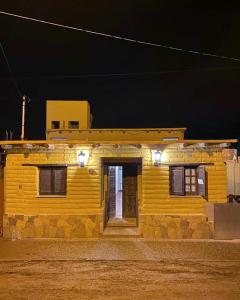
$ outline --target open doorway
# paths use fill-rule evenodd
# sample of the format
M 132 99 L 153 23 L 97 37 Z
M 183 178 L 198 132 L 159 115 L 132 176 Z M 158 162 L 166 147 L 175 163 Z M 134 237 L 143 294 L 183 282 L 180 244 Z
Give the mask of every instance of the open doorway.
M 123 209 L 122 211 L 123 205 L 123 192 L 122 188 L 123 170 L 123 166 L 109 166 L 109 198 L 111 208 L 110 211 L 111 215 L 108 217 L 113 218 L 122 219 L 123 217 Z
M 104 160 L 103 165 L 105 171 L 104 174 L 105 208 L 105 218 L 104 222 L 105 226 L 137 226 L 138 220 L 138 177 L 140 170 L 140 162 L 138 161 L 127 160 L 121 161 Z

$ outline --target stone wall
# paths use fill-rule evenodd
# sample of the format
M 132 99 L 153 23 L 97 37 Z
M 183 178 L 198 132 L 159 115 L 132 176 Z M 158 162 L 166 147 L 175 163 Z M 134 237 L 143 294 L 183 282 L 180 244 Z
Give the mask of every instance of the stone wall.
M 21 215 L 4 215 L 3 222 L 3 236 L 6 238 L 16 239 L 27 238 L 96 238 L 99 236 L 100 226 L 100 216 L 98 215 L 54 215 L 25 216 Z
M 190 216 L 172 215 L 145 215 L 141 216 L 140 227 L 144 238 L 150 240 L 173 239 L 209 239 L 213 238 L 213 222 L 207 222 L 206 216 L 198 216 L 194 215 Z
M 4 238 L 16 239 L 27 238 L 98 238 L 100 235 L 100 224 L 102 220 L 100 215 L 44 215 L 34 216 L 12 215 L 4 215 L 3 222 L 3 234 Z M 200 216 L 163 215 L 144 215 L 140 217 L 140 231 L 146 240 L 177 239 L 209 239 L 213 238 L 213 222 L 207 222 L 206 216 Z

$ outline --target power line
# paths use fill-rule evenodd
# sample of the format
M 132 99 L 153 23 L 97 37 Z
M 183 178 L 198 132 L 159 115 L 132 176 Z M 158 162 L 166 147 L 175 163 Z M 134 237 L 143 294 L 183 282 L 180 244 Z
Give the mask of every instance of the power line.
M 11 68 L 7 57 L 2 44 L 0 41 L 0 47 L 2 51 L 3 55 L 4 58 L 8 68 L 11 78 L 10 78 L 14 85 L 20 98 L 22 98 L 22 94 L 16 80 L 15 79 Z
M 18 80 L 46 80 L 71 79 L 99 77 L 117 77 L 138 76 L 145 76 L 166 74 L 177 73 L 198 72 L 219 71 L 240 71 L 240 68 L 203 68 L 201 69 L 194 69 L 172 70 L 161 71 L 151 72 L 143 72 L 121 73 L 105 73 L 87 74 L 71 75 L 39 76 L 40 77 L 33 76 L 17 77 Z M 0 78 L 0 81 L 5 81 L 10 80 L 9 78 Z
M 182 48 L 170 46 L 162 44 L 160 44 L 133 39 L 115 35 L 108 34 L 76 27 L 61 24 L 47 21 L 39 19 L 28 17 L 16 14 L 10 13 L 4 11 L 0 11 L 0 15 L 1 14 L 14 17 L 31 21 L 41 23 L 58 27 L 72 30 L 79 31 L 90 34 L 105 37 L 121 40 L 138 44 L 163 48 L 176 51 L 199 55 L 213 57 L 228 60 L 235 61 L 239 61 L 240 63 L 240 58 L 231 57 L 227 56 L 219 55 L 211 53 L 198 51 L 184 49 Z

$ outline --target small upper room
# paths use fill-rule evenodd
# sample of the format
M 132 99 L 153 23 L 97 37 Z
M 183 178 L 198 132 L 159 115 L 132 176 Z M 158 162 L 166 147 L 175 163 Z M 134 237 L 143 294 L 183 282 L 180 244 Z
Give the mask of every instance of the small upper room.
M 46 105 L 46 139 L 74 139 L 76 134 L 81 130 L 91 129 L 91 115 L 89 102 L 85 100 L 47 100 Z

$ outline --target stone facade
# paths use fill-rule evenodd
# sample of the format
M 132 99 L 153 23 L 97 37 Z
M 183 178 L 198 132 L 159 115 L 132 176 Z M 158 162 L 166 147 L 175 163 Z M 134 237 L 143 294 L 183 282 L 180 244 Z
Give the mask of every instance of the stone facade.
M 100 215 L 44 215 L 34 216 L 12 215 L 5 215 L 3 219 L 3 236 L 6 238 L 16 239 L 27 238 L 96 238 L 99 236 L 100 226 Z
M 4 238 L 18 239 L 25 238 L 97 238 L 100 236 L 101 220 L 101 215 L 44 215 L 34 216 L 12 215 L 5 215 L 3 219 L 3 234 Z M 149 240 L 174 239 L 213 239 L 213 222 L 208 222 L 204 215 L 195 216 L 171 215 L 143 215 L 140 219 L 140 231 L 144 239 Z
M 207 222 L 206 216 L 188 215 L 190 216 L 178 215 L 145 215 L 141 216 L 140 227 L 144 238 L 150 240 L 173 239 L 209 239 L 213 238 L 213 222 Z

